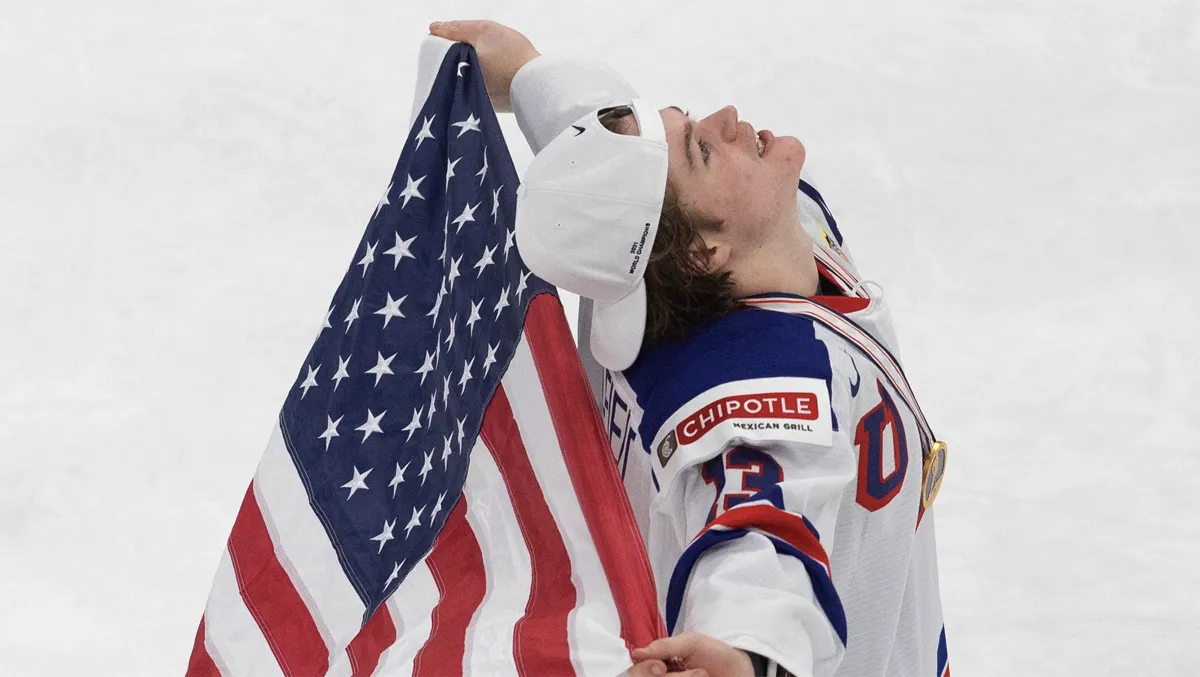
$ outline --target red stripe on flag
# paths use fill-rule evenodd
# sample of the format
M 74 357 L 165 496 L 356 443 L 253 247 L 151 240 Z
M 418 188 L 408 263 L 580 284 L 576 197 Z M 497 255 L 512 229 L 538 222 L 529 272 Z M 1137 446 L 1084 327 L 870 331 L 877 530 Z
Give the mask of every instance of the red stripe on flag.
M 290 677 L 306 677 L 325 674 L 328 669 L 328 650 L 306 606 L 277 558 L 263 517 L 254 495 L 253 482 L 246 494 L 232 530 L 227 546 L 242 599 L 262 632 L 284 673 Z
M 383 652 L 394 643 L 397 637 L 396 629 L 386 604 L 379 607 L 347 647 L 346 651 L 352 667 L 352 677 L 369 677 L 374 671 Z
M 203 615 L 196 634 L 192 652 L 186 673 L 186 677 L 220 677 L 220 672 L 205 647 L 205 621 Z
M 549 407 L 565 463 L 616 603 L 623 637 L 629 646 L 640 647 L 666 635 L 665 624 L 657 607 L 657 596 L 648 557 L 634 517 L 624 493 L 623 484 L 609 450 L 608 440 L 559 301 L 551 294 L 540 294 L 531 301 L 526 316 L 525 333 Z
M 487 583 L 482 556 L 478 541 L 466 519 L 466 498 L 465 494 L 454 506 L 435 542 L 433 549 L 425 560 L 439 592 L 439 600 L 432 613 L 430 637 L 414 659 L 413 677 L 456 677 L 462 675 L 467 627 L 483 599 Z
M 503 386 L 496 390 L 487 408 L 481 430 L 481 437 L 495 460 L 503 479 L 530 557 L 532 576 L 530 595 L 524 615 L 515 625 L 513 643 L 516 666 L 521 677 L 538 677 L 542 675 L 575 675 L 570 658 L 571 651 L 568 638 L 568 618 L 577 601 L 577 591 L 571 577 L 572 568 L 569 555 L 553 516 L 541 490 Z

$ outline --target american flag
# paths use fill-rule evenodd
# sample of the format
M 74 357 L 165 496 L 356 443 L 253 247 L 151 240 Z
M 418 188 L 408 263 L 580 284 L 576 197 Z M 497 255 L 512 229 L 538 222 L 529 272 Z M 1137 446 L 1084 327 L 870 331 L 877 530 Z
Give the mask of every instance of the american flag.
M 197 634 L 187 675 L 215 675 L 617 675 L 630 665 L 628 647 L 647 643 L 663 632 L 646 557 L 555 290 L 524 267 L 513 241 L 516 173 L 484 86 L 472 47 L 438 41 L 443 56 L 417 114 L 386 192 L 380 199 L 294 384 L 230 533 Z

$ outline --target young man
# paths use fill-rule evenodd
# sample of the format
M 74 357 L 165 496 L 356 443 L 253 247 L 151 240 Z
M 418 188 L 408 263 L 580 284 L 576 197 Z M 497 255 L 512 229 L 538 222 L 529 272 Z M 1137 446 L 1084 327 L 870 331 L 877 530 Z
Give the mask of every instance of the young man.
M 799 140 L 756 131 L 729 106 L 698 122 L 673 106 L 655 110 L 614 71 L 594 62 L 538 56 L 531 46 L 509 80 L 517 121 L 537 155 L 518 194 L 516 243 L 527 265 L 546 280 L 594 300 L 591 350 L 607 369 L 604 416 L 647 545 L 671 637 L 634 652 L 635 671 L 674 658 L 714 675 L 931 675 L 948 673 L 930 506 L 944 469 L 945 447 L 935 439 L 893 354 L 897 345 L 884 301 L 862 282 L 827 205 L 802 174 L 805 155 Z

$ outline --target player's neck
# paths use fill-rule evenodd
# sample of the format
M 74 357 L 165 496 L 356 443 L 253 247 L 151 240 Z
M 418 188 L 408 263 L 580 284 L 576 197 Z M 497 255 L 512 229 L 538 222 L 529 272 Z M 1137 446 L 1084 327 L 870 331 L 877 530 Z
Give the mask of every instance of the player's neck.
M 786 241 L 766 243 L 745 254 L 729 267 L 735 282 L 735 292 L 738 297 L 746 297 L 758 294 L 783 292 L 807 297 L 818 294 L 820 286 L 820 277 L 813 252 L 811 239 L 797 221 L 791 233 L 800 233 Z

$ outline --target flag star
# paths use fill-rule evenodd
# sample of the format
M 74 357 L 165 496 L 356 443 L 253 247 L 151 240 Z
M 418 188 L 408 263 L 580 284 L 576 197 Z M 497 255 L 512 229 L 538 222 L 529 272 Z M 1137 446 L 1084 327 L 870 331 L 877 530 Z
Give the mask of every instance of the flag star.
M 340 380 L 349 377 L 348 368 L 350 355 L 344 361 L 339 355 L 338 357 L 339 365 L 336 373 L 332 378 L 335 382 L 335 391 L 340 384 Z
M 455 335 L 456 321 L 457 315 L 453 315 L 451 319 L 448 335 L 445 341 L 446 348 L 452 348 L 455 339 Z
M 391 573 L 385 582 L 384 589 L 386 589 L 398 576 L 401 569 L 406 561 L 406 559 L 402 559 L 402 560 L 396 563 Z
M 452 123 L 452 126 L 460 127 L 460 131 L 457 138 L 459 138 L 469 131 L 477 131 L 482 133 L 479 125 L 481 120 L 476 118 L 472 112 L 467 119 L 460 122 Z
M 325 316 L 322 324 L 318 331 L 317 337 L 319 337 L 325 328 L 331 328 L 330 319 L 335 308 L 335 306 L 330 306 Z
M 411 463 L 411 460 L 402 467 L 396 462 L 396 471 L 394 476 L 388 486 L 393 488 L 393 499 L 395 497 L 398 486 L 404 482 L 404 474 Z
M 527 272 L 520 275 L 519 283 L 516 291 L 517 297 L 518 302 L 520 302 L 523 292 L 527 287 L 526 281 L 533 272 Z
M 452 374 L 444 377 L 443 392 L 443 408 L 447 407 L 448 400 L 450 383 Z
M 407 295 L 403 296 L 398 299 L 393 300 L 388 292 L 386 305 L 373 313 L 385 316 L 384 328 L 393 317 L 406 317 L 399 309 L 401 303 L 407 298 Z
M 448 185 L 451 178 L 455 176 L 454 169 L 457 164 L 462 158 L 460 157 L 448 163 L 447 167 L 446 182 L 446 189 L 448 189 Z
M 377 554 L 381 553 L 383 548 L 387 541 L 394 540 L 393 531 L 396 524 L 396 519 L 389 522 L 385 520 L 383 531 L 379 534 L 371 538 L 370 540 L 379 541 L 379 549 Z
M 477 277 L 479 277 L 487 266 L 494 264 L 493 256 L 497 248 L 493 246 L 494 247 L 486 247 L 480 259 L 473 267 L 477 269 Z
M 480 186 L 482 186 L 485 180 L 488 167 L 487 152 L 487 148 L 485 145 L 483 152 L 483 164 L 481 170 L 475 174 L 480 177 Z
M 414 432 L 422 427 L 420 421 L 420 417 L 423 410 L 417 407 L 414 411 L 412 421 L 401 430 L 409 433 L 406 439 L 406 442 L 410 440 Z
M 462 255 L 459 256 L 451 261 L 451 267 L 449 273 L 448 272 L 449 291 L 453 290 L 454 279 L 461 275 L 459 268 L 462 259 Z
M 439 329 L 434 345 L 435 349 L 435 359 L 434 364 L 436 368 L 440 367 L 440 363 L 441 345 L 442 340 L 441 337 L 442 333 Z
M 470 330 L 469 334 L 473 336 L 473 324 L 481 319 L 481 315 L 479 313 L 479 309 L 483 303 L 482 299 L 479 303 L 471 302 L 470 315 L 466 323 Z
M 377 386 L 380 380 L 383 375 L 393 375 L 394 373 L 390 368 L 390 362 L 396 357 L 396 353 L 385 359 L 382 355 L 382 353 L 378 353 L 378 358 L 376 366 L 366 371 L 367 374 L 374 374 L 376 377 L 375 385 Z
M 443 249 L 437 260 L 441 263 L 445 261 L 448 248 L 449 235 L 448 231 L 449 219 L 449 214 L 448 211 L 445 216 Z
M 460 395 L 466 392 L 465 391 L 466 383 L 472 379 L 471 370 L 474 358 L 465 362 L 464 371 L 459 381 L 459 385 L 461 386 Z
M 433 363 L 434 357 L 434 353 L 427 351 L 423 365 L 414 372 L 414 374 L 420 374 L 421 378 L 419 385 L 422 385 L 428 373 L 434 369 Z
M 426 476 L 432 469 L 432 462 L 433 452 L 432 450 L 424 456 L 424 463 L 419 474 L 421 478 L 421 485 L 423 486 Z
M 353 496 L 356 491 L 360 489 L 367 490 L 369 489 L 365 482 L 366 477 L 372 472 L 373 468 L 369 468 L 365 473 L 360 473 L 355 465 L 353 468 L 353 476 L 350 481 L 340 487 L 350 489 L 347 501 Z
M 432 391 L 426 422 L 426 427 L 429 427 L 432 423 L 432 419 L 436 409 L 436 402 L 437 390 L 435 386 L 433 393 Z
M 457 65 L 457 76 L 462 78 L 462 69 L 465 67 L 469 67 L 469 62 L 465 61 L 460 61 Z
M 465 433 L 464 426 L 466 417 L 462 417 L 464 418 L 456 419 L 457 429 L 457 440 L 460 451 L 463 447 L 463 441 L 465 437 Z
M 446 495 L 446 492 L 442 492 L 439 496 L 435 506 L 430 516 L 430 524 L 432 525 L 437 514 L 442 510 L 442 506 L 444 499 Z
M 464 211 L 452 221 L 457 225 L 456 234 L 460 231 L 463 225 L 469 222 L 475 222 L 474 213 L 481 203 L 476 203 L 476 205 L 472 206 L 468 203 L 464 205 Z
M 377 217 L 383 207 L 390 204 L 388 197 L 395 182 L 390 182 L 385 192 L 377 204 L 376 210 L 373 218 Z
M 417 258 L 411 252 L 411 245 L 417 239 L 416 235 L 404 241 L 399 235 L 397 231 L 395 234 L 395 245 L 391 248 L 385 251 L 384 254 L 394 256 L 394 264 L 393 269 L 396 270 L 401 259 L 406 258 Z
M 308 373 L 302 383 L 299 387 L 304 391 L 302 394 L 301 398 L 302 400 L 307 393 L 309 388 L 318 386 L 316 379 L 316 375 L 319 370 L 321 365 L 318 365 L 316 369 L 308 366 Z
M 504 259 L 506 263 L 510 249 L 515 245 L 515 230 L 506 230 L 506 238 L 504 248 Z
M 495 355 L 500 343 L 492 347 L 489 343 L 487 355 L 483 364 L 483 376 L 486 376 L 491 365 L 497 362 Z
M 498 319 L 503 309 L 510 305 L 508 299 L 510 285 L 505 285 L 502 291 L 499 299 L 494 309 L 496 315 L 496 319 Z
M 359 318 L 358 310 L 362 299 L 359 297 L 354 303 L 350 312 L 343 321 L 347 323 L 346 332 L 347 334 L 354 321 Z
M 364 431 L 363 442 L 373 433 L 378 433 L 382 434 L 383 432 L 379 425 L 380 421 L 387 412 L 385 411 L 375 417 L 369 408 L 366 421 L 354 430 Z
M 407 175 L 405 188 L 401 192 L 398 197 L 403 197 L 402 209 L 407 205 L 410 199 L 415 198 L 425 200 L 424 196 L 420 194 L 419 189 L 420 185 L 427 176 L 422 176 L 414 181 L 410 175 Z
M 340 417 L 337 421 L 332 420 L 332 418 L 327 415 L 327 429 L 322 434 L 318 436 L 318 439 L 325 439 L 326 443 L 326 451 L 328 451 L 330 441 L 334 437 L 339 436 L 336 429 L 344 417 L 345 416 Z
M 452 437 L 448 435 L 444 437 L 444 446 L 441 461 L 443 459 L 444 467 L 448 469 L 448 458 L 453 454 L 452 445 Z
M 431 124 L 436 117 L 436 113 L 434 116 L 424 119 L 421 129 L 416 137 L 416 146 L 414 150 L 418 149 L 424 139 L 437 139 L 431 132 Z
M 420 525 L 420 517 L 424 510 L 424 505 L 419 509 L 413 507 L 413 514 L 405 528 L 405 538 L 408 537 L 412 529 Z
M 444 296 L 447 292 L 445 278 L 442 278 L 441 286 L 435 300 L 435 304 L 427 316 L 432 316 L 434 319 L 434 326 L 436 326 L 438 317 L 439 316 L 441 304 Z
M 363 269 L 362 273 L 364 278 L 368 267 L 374 260 L 374 251 L 378 242 L 368 244 L 366 252 L 363 257 L 356 265 L 362 265 Z
M 503 185 L 493 191 L 493 205 L 491 215 L 494 222 L 497 215 L 498 210 L 499 206 L 499 196 L 502 189 Z

